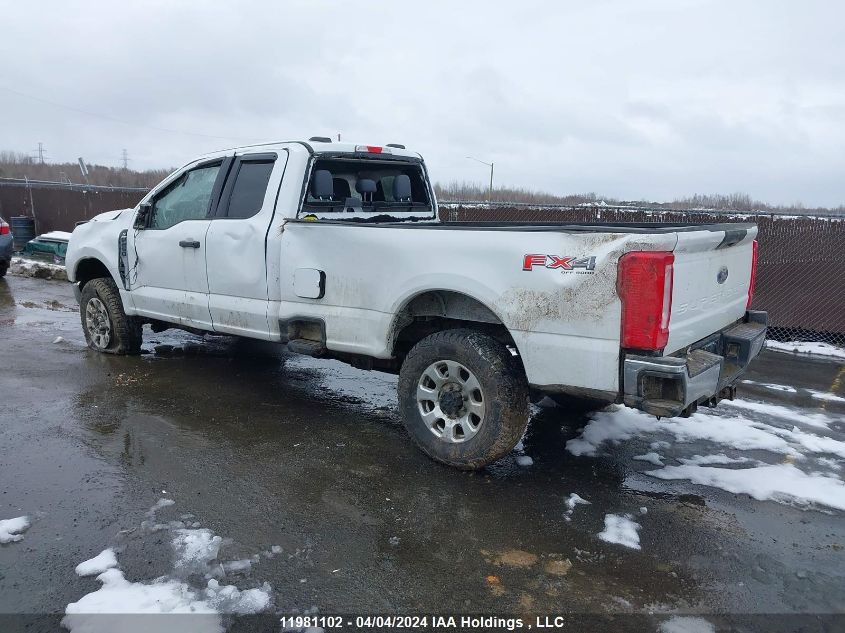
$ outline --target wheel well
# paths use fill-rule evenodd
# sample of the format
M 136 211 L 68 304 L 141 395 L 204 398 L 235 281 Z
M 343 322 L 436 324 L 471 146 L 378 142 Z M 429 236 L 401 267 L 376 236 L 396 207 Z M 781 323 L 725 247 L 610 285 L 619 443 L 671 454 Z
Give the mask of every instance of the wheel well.
M 410 349 L 418 342 L 427 336 L 436 332 L 449 329 L 468 328 L 483 332 L 514 350 L 518 351 L 510 332 L 493 311 L 476 299 L 460 292 L 440 290 L 424 292 L 412 298 L 399 312 L 394 320 L 392 331 L 392 349 L 394 356 L 401 361 Z
M 98 278 L 113 278 L 107 267 L 99 260 L 91 258 L 87 258 L 80 261 L 77 266 L 75 277 L 76 281 L 80 284 L 80 288 L 93 279 Z

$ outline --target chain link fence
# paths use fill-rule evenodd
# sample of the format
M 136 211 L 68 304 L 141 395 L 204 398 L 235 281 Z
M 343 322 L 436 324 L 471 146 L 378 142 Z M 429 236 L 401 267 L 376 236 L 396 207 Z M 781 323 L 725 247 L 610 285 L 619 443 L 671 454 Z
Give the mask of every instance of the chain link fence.
M 692 211 L 642 207 L 584 206 L 539 206 L 475 202 L 440 202 L 441 221 L 544 222 L 638 222 L 703 223 L 754 222 L 758 227 L 759 256 L 753 308 L 768 311 L 770 324 L 769 337 L 781 341 L 815 341 L 845 348 L 845 216 L 808 216 L 736 213 L 725 211 Z

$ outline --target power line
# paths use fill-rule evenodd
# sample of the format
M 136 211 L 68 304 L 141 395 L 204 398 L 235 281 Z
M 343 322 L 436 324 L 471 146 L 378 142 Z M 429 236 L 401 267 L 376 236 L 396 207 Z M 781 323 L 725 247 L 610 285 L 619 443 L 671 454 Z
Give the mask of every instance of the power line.
M 108 120 L 125 125 L 155 130 L 170 133 L 174 133 L 218 140 L 237 141 L 246 141 L 251 142 L 263 140 L 254 138 L 244 138 L 225 136 L 218 136 L 155 126 L 128 121 L 100 113 L 97 113 L 55 102 L 36 96 L 20 92 L 4 86 L 0 86 L 4 90 L 10 93 L 47 104 L 56 107 L 76 112 L 97 118 Z

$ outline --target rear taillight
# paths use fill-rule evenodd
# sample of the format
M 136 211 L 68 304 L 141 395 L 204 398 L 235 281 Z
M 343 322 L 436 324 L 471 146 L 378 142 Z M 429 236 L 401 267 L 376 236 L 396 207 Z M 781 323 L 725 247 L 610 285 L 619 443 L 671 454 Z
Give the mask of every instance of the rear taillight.
M 672 293 L 674 255 L 670 252 L 630 252 L 620 258 L 618 268 L 617 290 L 622 303 L 621 347 L 630 349 L 659 350 L 665 348 L 668 340 Z
M 4 221 L 0 220 L 0 235 L 6 235 L 10 233 L 10 228 L 9 224 Z
M 758 259 L 758 243 L 755 239 L 752 244 L 752 256 L 751 271 L 746 309 L 750 309 L 753 297 L 755 287 Z

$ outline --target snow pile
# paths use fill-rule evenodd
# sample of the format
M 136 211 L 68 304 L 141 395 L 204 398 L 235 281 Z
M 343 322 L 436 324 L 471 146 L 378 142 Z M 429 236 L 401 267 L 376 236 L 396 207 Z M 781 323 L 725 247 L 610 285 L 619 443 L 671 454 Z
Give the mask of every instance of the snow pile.
M 95 557 L 79 564 L 75 569 L 77 575 L 84 577 L 101 574 L 107 570 L 118 566 L 117 558 L 113 549 L 110 548 L 103 551 Z
M 567 522 L 571 521 L 571 518 L 577 505 L 589 505 L 592 503 L 580 497 L 577 493 L 571 493 L 566 501 L 567 510 L 564 514 L 564 518 Z
M 23 540 L 23 534 L 30 526 L 30 522 L 27 516 L 12 518 L 13 519 L 0 520 L 0 544 L 7 544 L 13 542 L 17 542 Z
M 221 536 L 217 536 L 209 529 L 177 529 L 172 544 L 176 557 L 175 568 L 178 573 L 205 573 L 210 563 L 217 559 L 222 540 Z
M 661 623 L 659 627 L 659 633 L 716 633 L 715 626 L 702 618 L 698 617 L 675 616 Z
M 689 418 L 661 419 L 624 407 L 610 407 L 594 414 L 579 436 L 568 441 L 565 448 L 574 455 L 595 456 L 603 445 L 664 433 L 675 437 L 675 447 L 690 442 L 709 442 L 721 448 L 709 454 L 671 457 L 680 464 L 664 466 L 663 462 L 669 458 L 652 451 L 632 458 L 652 463 L 663 468 L 646 471 L 646 475 L 665 480 L 687 480 L 695 484 L 716 487 L 735 494 L 743 493 L 759 500 L 769 500 L 805 507 L 825 506 L 845 510 L 845 485 L 839 476 L 845 455 L 845 442 L 830 436 L 843 418 L 781 406 L 739 400 L 728 404 L 749 415 L 718 415 L 697 413 Z M 760 450 L 777 455 L 777 464 L 726 454 L 725 449 L 739 451 Z M 819 429 L 825 434 L 808 432 L 795 425 L 775 426 L 785 421 Z M 652 448 L 664 448 L 662 441 L 650 443 Z
M 18 275 L 38 278 L 42 279 L 67 280 L 67 274 L 64 266 L 36 260 L 25 259 L 20 257 L 13 257 L 9 269 L 11 273 Z
M 126 614 L 193 614 L 192 618 L 179 618 L 169 623 L 157 618 L 155 622 L 157 630 L 177 630 L 187 633 L 223 633 L 224 629 L 219 612 L 185 583 L 164 578 L 157 579 L 148 584 L 129 582 L 119 569 L 108 569 L 96 578 L 103 585 L 100 589 L 84 596 L 78 601 L 67 605 L 61 625 L 73 633 L 111 633 L 115 631 L 149 631 L 150 621 L 142 618 L 129 618 Z M 114 617 L 102 617 L 110 613 Z
M 96 575 L 102 587 L 67 605 L 62 625 L 73 633 L 111 633 L 118 630 L 141 633 L 150 630 L 151 620 L 137 616 L 143 614 L 171 614 L 172 620 L 159 615 L 155 620 L 155 629 L 185 633 L 222 633 L 225 629 L 222 616 L 226 614 L 244 615 L 262 613 L 273 605 L 272 587 L 266 582 L 259 587 L 244 589 L 222 583 L 213 577 L 231 573 L 245 573 L 251 570 L 251 560 L 232 561 L 216 564 L 223 539 L 208 529 L 186 529 L 182 521 L 154 523 L 156 512 L 175 503 L 168 499 L 160 499 L 147 513 L 141 528 L 152 534 L 165 530 L 173 530 L 172 546 L 175 556 L 173 573 L 150 580 L 133 582 L 118 568 L 118 561 L 114 549 L 106 549 L 97 556 L 78 565 L 75 572 L 81 576 Z M 205 576 L 205 585 L 193 586 L 201 573 Z M 273 553 L 281 553 L 281 548 L 273 545 Z M 192 614 L 192 618 L 176 617 L 181 614 Z
M 614 543 L 638 550 L 641 549 L 638 532 L 642 528 L 639 524 L 633 521 L 630 515 L 624 515 L 606 514 L 604 521 L 605 526 L 603 531 L 598 534 L 598 538 L 609 543 Z
M 745 493 L 758 500 L 771 500 L 801 505 L 814 504 L 845 510 L 845 484 L 837 478 L 824 475 L 819 473 L 807 474 L 791 464 L 778 464 L 739 469 L 722 468 L 685 464 L 678 466 L 667 466 L 659 470 L 649 471 L 645 474 L 662 479 L 685 479 L 697 484 L 720 488 L 732 493 Z
M 782 342 L 771 340 L 766 340 L 766 348 L 774 351 L 787 352 L 834 358 L 845 359 L 845 349 L 825 343 L 817 342 L 794 341 L 788 342 Z
M 762 449 L 780 453 L 795 452 L 784 439 L 755 427 L 751 421 L 740 417 L 718 417 L 713 415 L 698 413 L 688 418 L 666 419 L 658 420 L 652 416 L 627 407 L 613 406 L 592 415 L 590 423 L 586 426 L 579 437 L 569 440 L 565 449 L 575 456 L 595 456 L 600 446 L 606 442 L 614 443 L 657 432 L 670 433 L 679 442 L 706 440 L 729 445 L 740 450 Z

